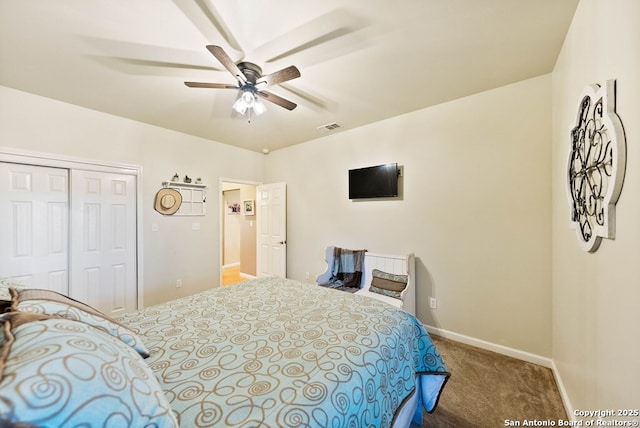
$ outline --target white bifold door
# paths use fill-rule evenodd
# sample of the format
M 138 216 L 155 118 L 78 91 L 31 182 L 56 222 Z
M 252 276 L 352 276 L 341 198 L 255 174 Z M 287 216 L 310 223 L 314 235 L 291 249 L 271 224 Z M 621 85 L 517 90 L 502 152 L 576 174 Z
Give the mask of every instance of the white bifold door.
M 69 196 L 68 181 L 69 177 L 68 170 L 7 163 L 0 163 L 0 250 L 0 277 L 11 279 L 15 282 L 26 286 L 50 289 L 64 294 L 68 293 L 69 246 L 68 239 L 68 204 Z
M 99 309 L 108 314 L 113 315 L 136 309 L 137 302 L 136 285 L 136 253 L 135 176 L 79 170 L 71 170 L 71 206 L 70 295 Z
M 7 163 L 0 162 L 0 233 L 3 238 L 0 242 L 0 276 L 29 287 L 51 289 L 84 302 L 112 316 L 137 308 L 136 224 L 136 177 L 132 175 Z

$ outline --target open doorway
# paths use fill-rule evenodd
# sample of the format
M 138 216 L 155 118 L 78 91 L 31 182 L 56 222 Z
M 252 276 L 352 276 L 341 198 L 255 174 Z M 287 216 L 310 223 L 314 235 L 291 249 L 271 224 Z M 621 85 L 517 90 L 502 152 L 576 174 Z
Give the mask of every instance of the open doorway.
M 230 179 L 221 179 L 220 186 L 221 192 L 220 197 L 221 203 L 220 230 L 221 228 L 220 285 L 225 286 L 256 277 L 256 250 L 257 224 L 255 204 L 256 198 L 256 186 L 260 183 L 246 182 Z

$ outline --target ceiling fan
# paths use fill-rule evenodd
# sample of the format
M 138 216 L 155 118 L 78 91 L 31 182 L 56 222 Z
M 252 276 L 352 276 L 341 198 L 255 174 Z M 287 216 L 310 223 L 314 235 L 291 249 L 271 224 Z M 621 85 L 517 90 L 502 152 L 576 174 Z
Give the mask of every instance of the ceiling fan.
M 297 104 L 264 90 L 264 88 L 278 84 L 300 77 L 300 73 L 296 66 L 290 66 L 270 74 L 263 76 L 261 68 L 255 64 L 247 62 L 234 63 L 221 46 L 211 45 L 205 46 L 211 53 L 237 80 L 237 85 L 217 83 L 193 82 L 184 82 L 186 86 L 193 88 L 239 89 L 241 93 L 232 108 L 243 116 L 248 110 L 250 119 L 251 109 L 257 115 L 262 114 L 267 108 L 260 102 L 260 98 L 280 106 L 288 110 L 296 109 Z

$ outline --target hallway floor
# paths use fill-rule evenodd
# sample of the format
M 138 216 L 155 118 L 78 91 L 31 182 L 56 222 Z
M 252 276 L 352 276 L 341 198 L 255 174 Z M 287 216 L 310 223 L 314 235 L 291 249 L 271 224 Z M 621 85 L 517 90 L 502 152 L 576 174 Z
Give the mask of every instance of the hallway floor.
M 223 271 L 222 282 L 222 286 L 226 286 L 230 285 L 247 280 L 248 279 L 240 276 L 241 270 L 240 266 L 233 266 L 235 267 L 224 268 Z

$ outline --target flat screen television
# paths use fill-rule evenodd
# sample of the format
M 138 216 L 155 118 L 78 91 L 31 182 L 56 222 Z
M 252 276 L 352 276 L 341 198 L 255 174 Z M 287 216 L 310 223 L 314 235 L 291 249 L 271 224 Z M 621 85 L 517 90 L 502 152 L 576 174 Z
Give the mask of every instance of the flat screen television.
M 399 172 L 397 163 L 390 163 L 381 165 L 349 170 L 349 199 L 377 198 L 394 197 L 398 196 L 398 180 Z

